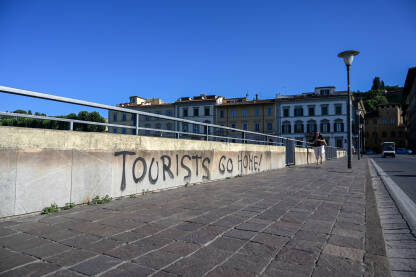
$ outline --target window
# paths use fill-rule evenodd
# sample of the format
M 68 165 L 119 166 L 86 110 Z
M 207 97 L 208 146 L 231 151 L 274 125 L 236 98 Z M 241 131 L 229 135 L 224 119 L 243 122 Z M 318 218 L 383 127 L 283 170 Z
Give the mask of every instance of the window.
M 374 119 L 373 122 L 374 125 L 377 125 L 377 119 Z
M 247 109 L 243 109 L 242 111 L 242 115 L 243 117 L 247 117 L 248 115 L 248 110 Z
M 396 122 L 395 118 L 391 118 L 390 121 L 391 126 L 392 125 L 396 124 Z
M 273 112 L 272 107 L 268 107 L 267 110 L 267 114 L 268 116 L 272 116 L 273 114 Z
M 307 133 L 315 132 L 317 130 L 317 126 L 316 121 L 312 120 L 310 120 L 309 122 L 308 120 L 307 127 Z
M 224 118 L 224 110 L 220 110 L 220 118 Z
M 188 132 L 188 123 L 182 123 L 182 132 Z
M 294 114 L 296 116 L 303 116 L 303 107 L 295 107 Z
M 256 122 L 255 125 L 255 131 L 259 132 L 260 130 L 260 123 Z
M 188 108 L 183 108 L 183 117 L 188 117 Z
M 172 116 L 172 112 L 169 110 L 166 111 L 166 116 Z
M 199 116 L 199 107 L 194 107 L 193 110 L 193 116 Z
M 122 116 L 122 121 L 127 121 L 127 117 L 125 113 L 123 113 Z
M 342 120 L 336 120 L 334 124 L 334 132 L 344 132 L 344 125 Z
M 113 121 L 117 121 L 117 114 L 116 111 L 113 115 Z
M 193 132 L 196 133 L 200 133 L 199 128 L 200 130 L 200 126 L 197 124 L 193 124 Z
M 384 130 L 382 133 L 382 137 L 384 138 L 387 137 L 387 134 Z
M 172 126 L 171 123 L 167 123 L 166 126 L 167 131 L 168 130 L 172 130 Z
M 267 122 L 267 130 L 269 131 L 273 130 L 273 126 L 272 122 Z
M 287 134 L 291 133 L 291 125 L 289 121 L 285 121 L 284 123 L 283 121 L 282 128 L 282 132 L 283 134 Z
M 289 108 L 287 107 L 286 106 L 283 110 L 283 116 L 285 117 L 289 117 L 290 116 L 289 113 Z
M 343 138 L 341 137 L 337 137 L 336 139 L 335 137 L 336 147 L 341 148 L 343 147 Z
M 249 123 L 245 122 L 243 124 L 243 130 L 248 130 L 248 124 Z
M 396 133 L 393 131 L 391 131 L 390 135 L 393 139 L 394 138 L 396 137 Z
M 210 107 L 205 107 L 204 110 L 204 115 L 206 116 L 210 116 Z
M 259 108 L 255 108 L 255 116 L 260 116 L 260 109 Z
M 231 128 L 236 128 L 236 124 L 235 123 L 231 123 Z
M 155 126 L 156 129 L 161 129 L 161 123 L 157 123 Z
M 315 114 L 315 108 L 314 107 L 310 107 L 309 106 L 308 111 L 309 116 L 314 116 Z
M 328 106 L 321 106 L 321 114 L 324 115 L 328 115 Z
M 236 116 L 236 110 L 231 110 L 231 117 L 235 118 Z
M 151 125 L 147 123 L 146 125 L 145 123 L 145 128 L 150 128 L 151 126 Z M 146 130 L 145 133 L 145 135 L 150 135 L 150 131 L 148 130 Z
M 118 132 L 117 128 L 113 128 L 113 133 L 117 133 Z
M 320 131 L 323 133 L 327 133 L 330 132 L 330 124 L 328 120 L 325 120 L 321 121 Z
M 295 133 L 303 133 L 304 131 L 304 126 L 302 121 L 297 121 L 295 124 Z
M 342 106 L 340 105 L 335 105 L 335 114 L 337 115 L 341 115 L 342 113 Z
M 383 124 L 381 125 L 386 125 L 387 124 L 387 120 L 386 119 L 382 119 L 381 123 Z
M 131 134 L 134 135 L 136 134 L 136 130 L 135 129 L 131 129 Z
M 122 128 L 122 134 L 126 134 L 126 129 L 124 128 Z
M 320 91 L 322 96 L 326 96 L 329 95 L 329 89 L 321 89 Z

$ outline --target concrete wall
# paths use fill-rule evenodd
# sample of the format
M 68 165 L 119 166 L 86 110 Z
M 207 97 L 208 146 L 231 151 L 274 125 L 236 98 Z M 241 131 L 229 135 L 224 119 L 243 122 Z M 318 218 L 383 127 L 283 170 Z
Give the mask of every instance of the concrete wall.
M 98 195 L 102 197 L 107 194 L 114 197 L 140 193 L 147 191 L 166 189 L 191 183 L 196 183 L 255 173 L 285 167 L 285 147 L 214 142 L 120 135 L 116 134 L 78 132 L 8 127 L 0 127 L 0 217 L 16 215 L 39 211 L 53 203 L 63 206 L 70 202 L 78 204 L 87 202 Z

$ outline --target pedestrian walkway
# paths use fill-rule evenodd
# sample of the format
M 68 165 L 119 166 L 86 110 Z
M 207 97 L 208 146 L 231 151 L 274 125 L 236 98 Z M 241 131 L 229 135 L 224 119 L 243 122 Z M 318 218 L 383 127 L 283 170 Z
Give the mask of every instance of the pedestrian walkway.
M 369 267 L 365 265 L 366 249 L 366 189 L 368 178 L 367 158 L 353 163 L 354 171 L 346 170 L 346 159 L 330 160 L 321 166 L 292 167 L 269 172 L 208 183 L 118 200 L 114 200 L 107 204 L 82 206 L 50 215 L 36 215 L 0 222 L 0 276 L 101 276 L 331 276 L 362 276 Z

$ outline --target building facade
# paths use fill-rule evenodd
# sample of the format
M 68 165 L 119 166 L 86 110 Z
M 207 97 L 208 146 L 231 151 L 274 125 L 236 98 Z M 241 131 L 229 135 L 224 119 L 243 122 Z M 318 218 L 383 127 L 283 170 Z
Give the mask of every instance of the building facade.
M 386 104 L 378 105 L 377 110 L 366 114 L 365 121 L 365 145 L 366 149 L 370 149 L 378 153 L 381 152 L 381 144 L 384 142 L 395 142 L 397 148 L 406 147 L 406 130 L 403 119 L 401 105 L 392 103 L 388 103 Z
M 256 99 L 250 101 L 245 97 L 224 99 L 222 104 L 217 105 L 217 118 L 216 120 L 218 125 L 250 131 L 263 133 L 267 134 L 276 135 L 275 99 L 259 100 L 256 95 Z M 226 134 L 229 136 L 241 138 L 242 136 L 241 132 L 227 131 L 220 129 L 217 133 L 221 136 Z M 264 140 L 264 138 L 257 138 L 257 136 L 248 134 L 245 138 L 249 139 Z
M 414 151 L 412 152 L 416 152 L 416 67 L 414 67 L 409 69 L 406 79 L 403 91 L 403 111 L 404 123 L 406 127 L 407 131 L 407 137 L 408 147 Z
M 330 146 L 345 148 L 347 144 L 347 93 L 344 91 L 336 91 L 334 86 L 328 87 L 317 87 L 314 92 L 297 95 L 292 95 L 284 96 L 278 95 L 276 98 L 276 118 L 278 135 L 304 141 L 311 141 L 314 131 L 320 131 L 322 135 Z
M 209 95 L 201 94 L 200 96 L 188 97 L 183 97 L 178 99 L 175 103 L 175 108 L 176 116 L 180 118 L 212 124 L 216 124 L 216 105 L 221 104 L 223 100 L 223 96 Z M 177 127 L 179 131 L 187 133 L 201 134 L 206 134 L 207 130 L 205 126 L 194 124 L 179 122 L 177 122 Z M 210 134 L 214 134 L 212 128 L 209 129 Z

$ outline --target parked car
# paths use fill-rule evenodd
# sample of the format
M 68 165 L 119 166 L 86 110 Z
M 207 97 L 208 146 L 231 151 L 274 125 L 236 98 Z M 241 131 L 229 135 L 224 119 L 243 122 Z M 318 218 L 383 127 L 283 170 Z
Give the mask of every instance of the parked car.
M 412 151 L 410 149 L 402 148 L 397 148 L 396 150 L 396 154 L 412 154 Z
M 373 150 L 370 149 L 366 151 L 366 153 L 367 155 L 376 154 Z
M 395 143 L 393 142 L 383 142 L 381 146 L 382 146 L 382 157 L 385 158 L 388 156 L 393 156 L 391 157 L 395 158 Z

